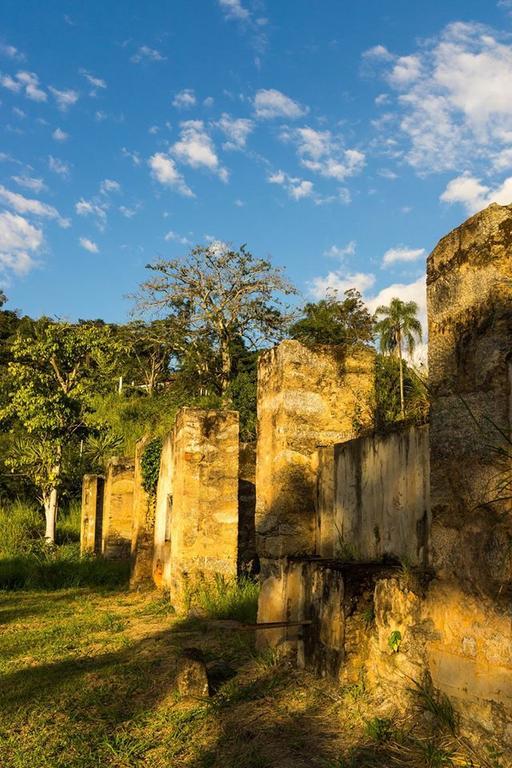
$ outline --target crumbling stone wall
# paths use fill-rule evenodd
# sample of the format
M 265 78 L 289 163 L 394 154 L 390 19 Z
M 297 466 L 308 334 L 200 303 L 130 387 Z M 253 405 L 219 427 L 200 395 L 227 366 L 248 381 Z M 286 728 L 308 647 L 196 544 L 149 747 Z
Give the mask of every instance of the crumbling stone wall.
M 493 503 L 499 496 L 511 496 L 510 489 L 500 488 L 500 481 L 511 479 L 512 461 L 497 451 L 502 448 L 511 457 L 511 446 L 503 436 L 511 436 L 511 410 L 510 359 L 512 348 L 512 207 L 493 204 L 468 220 L 441 240 L 428 259 L 427 276 L 429 331 L 429 379 L 432 401 L 430 421 L 432 478 L 431 485 L 433 522 L 432 537 L 434 565 L 443 573 L 472 584 L 491 595 L 510 582 L 512 574 L 509 557 L 512 529 L 510 523 L 510 502 Z
M 315 552 L 322 557 L 361 560 L 380 560 L 385 556 L 399 558 L 415 565 L 427 565 L 429 552 L 430 504 L 429 492 L 430 482 L 428 426 L 412 425 L 385 435 L 369 435 L 317 450 L 317 516 Z
M 97 554 L 101 552 L 103 512 L 104 479 L 102 476 L 94 474 L 87 474 L 83 476 L 82 485 L 81 521 L 80 548 L 81 554 Z
M 237 576 L 239 545 L 238 502 L 239 486 L 239 425 L 238 412 L 189 408 L 182 408 L 177 415 L 173 428 L 163 443 L 156 501 L 153 577 L 157 585 L 170 588 L 172 604 L 182 611 L 200 579 L 208 579 L 218 574 L 228 577 Z
M 104 490 L 102 543 L 102 553 L 106 558 L 117 559 L 130 557 L 133 518 L 134 477 L 134 460 L 129 458 L 112 458 L 108 464 Z
M 277 558 L 289 554 L 313 553 L 315 543 L 315 472 L 311 457 L 319 445 L 332 445 L 354 437 L 361 428 L 369 423 L 371 416 L 370 404 L 374 383 L 374 353 L 364 349 L 347 356 L 340 347 L 308 348 L 296 341 L 289 340 L 262 354 L 258 366 L 258 431 L 256 485 L 256 523 L 257 549 L 261 558 Z
M 131 544 L 131 571 L 130 582 L 131 586 L 136 586 L 151 582 L 152 578 L 154 546 L 155 497 L 145 491 L 143 484 L 141 461 L 145 449 L 149 441 L 147 436 L 137 442 L 135 452 L 134 486 L 133 501 L 133 522 Z
M 236 577 L 238 561 L 238 498 L 239 422 L 238 412 L 184 408 L 177 415 L 174 431 L 173 460 L 174 464 L 171 521 L 170 574 L 172 603 L 179 610 L 184 609 L 197 580 L 213 578 L 217 574 L 227 577 Z

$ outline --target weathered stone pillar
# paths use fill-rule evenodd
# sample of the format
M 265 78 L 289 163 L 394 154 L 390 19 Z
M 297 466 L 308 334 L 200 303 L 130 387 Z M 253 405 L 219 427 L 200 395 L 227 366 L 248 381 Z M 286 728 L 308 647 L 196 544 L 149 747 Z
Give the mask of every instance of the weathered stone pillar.
M 170 579 L 171 557 L 171 517 L 173 494 L 174 452 L 174 428 L 163 440 L 156 497 L 154 532 L 153 569 L 153 579 L 157 587 L 169 589 L 171 584 Z
M 134 478 L 134 460 L 127 458 L 112 458 L 108 465 L 105 484 L 103 512 L 102 552 L 105 557 L 110 559 L 129 558 L 131 546 L 133 514 Z
M 95 553 L 98 554 L 101 550 L 103 505 L 104 477 L 93 474 L 87 474 L 83 476 L 82 487 L 81 523 L 80 550 L 82 555 Z
M 260 356 L 258 370 L 258 430 L 256 488 L 256 537 L 258 554 L 264 558 L 278 558 L 286 555 L 313 554 L 315 547 L 315 496 L 316 476 L 311 457 L 319 445 L 332 445 L 355 437 L 359 429 L 371 422 L 371 401 L 374 384 L 374 352 L 364 349 L 346 356 L 340 347 L 324 346 L 311 349 L 296 341 L 286 341 Z
M 149 438 L 145 437 L 137 442 L 135 452 L 134 486 L 133 501 L 133 521 L 131 545 L 131 572 L 130 583 L 132 587 L 151 582 L 152 578 L 154 539 L 155 505 L 155 496 L 146 492 L 143 486 L 143 482 L 141 462 L 144 451 L 148 444 Z
M 172 496 L 170 506 L 170 567 L 171 601 L 178 610 L 184 609 L 199 580 L 208 580 L 218 574 L 229 578 L 236 577 L 238 556 L 238 479 L 239 423 L 238 412 L 182 408 L 177 416 L 174 431 Z
M 512 495 L 512 481 L 511 408 L 512 297 L 512 207 L 493 204 L 468 220 L 441 240 L 428 259 L 427 274 L 429 330 L 429 376 L 431 395 L 430 439 L 431 451 L 432 544 L 434 564 L 441 573 L 477 585 L 479 590 L 497 592 L 500 584 L 510 581 L 511 502 L 497 499 Z

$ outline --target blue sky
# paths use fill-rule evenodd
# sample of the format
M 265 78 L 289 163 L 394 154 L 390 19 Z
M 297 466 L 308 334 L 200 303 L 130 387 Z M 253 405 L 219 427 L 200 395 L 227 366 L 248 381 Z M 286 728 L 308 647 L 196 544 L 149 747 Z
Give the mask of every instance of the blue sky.
M 284 266 L 307 298 L 320 297 L 328 287 L 361 289 L 372 307 L 396 294 L 424 305 L 424 258 L 441 236 L 490 201 L 512 202 L 512 2 L 481 0 L 412 3 L 408 0 L 362 0 L 357 4 L 336 0 L 124 0 L 118 3 L 3 0 L 0 15 L 0 280 L 13 306 L 33 315 L 47 314 L 67 318 L 102 317 L 112 322 L 126 319 L 131 304 L 125 298 L 145 277 L 144 264 L 160 256 L 179 256 L 193 244 L 217 240 L 248 244 L 251 251 Z

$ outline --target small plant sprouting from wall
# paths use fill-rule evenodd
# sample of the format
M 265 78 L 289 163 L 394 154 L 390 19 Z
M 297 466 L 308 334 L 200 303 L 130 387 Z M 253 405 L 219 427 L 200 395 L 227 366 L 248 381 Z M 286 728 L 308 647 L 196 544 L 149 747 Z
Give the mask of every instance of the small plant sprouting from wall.
M 374 741 L 378 743 L 382 743 L 389 740 L 392 735 L 391 721 L 387 718 L 374 717 L 374 718 L 366 722 L 366 731 L 368 736 Z
M 398 630 L 393 630 L 390 634 L 388 641 L 388 645 L 390 649 L 391 649 L 393 653 L 398 653 L 402 642 L 402 633 Z
M 142 454 L 141 459 L 142 486 L 145 492 L 150 496 L 155 496 L 156 494 L 160 465 L 160 461 L 162 446 L 162 442 L 160 438 L 155 438 L 148 443 L 145 447 Z

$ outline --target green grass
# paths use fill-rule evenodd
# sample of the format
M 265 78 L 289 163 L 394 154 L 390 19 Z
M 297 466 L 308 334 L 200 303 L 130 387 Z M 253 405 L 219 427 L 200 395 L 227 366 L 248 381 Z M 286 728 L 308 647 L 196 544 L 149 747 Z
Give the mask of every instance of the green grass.
M 198 580 L 188 586 L 187 603 L 189 610 L 197 611 L 202 617 L 213 619 L 233 619 L 245 623 L 256 623 L 259 588 L 258 583 L 252 579 L 243 576 L 239 578 L 227 578 L 217 574 L 213 579 Z

